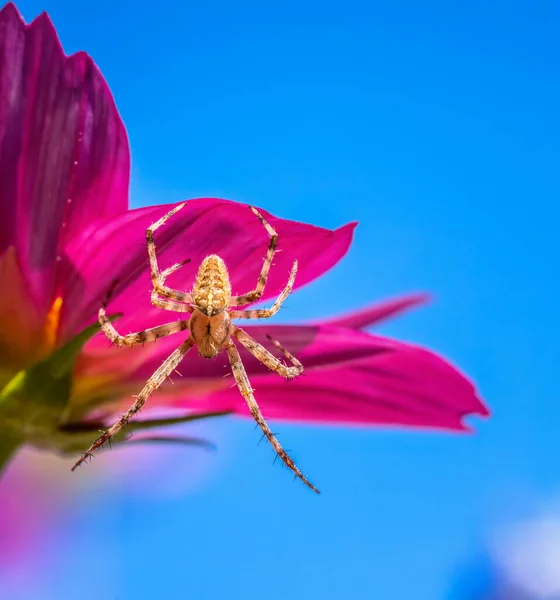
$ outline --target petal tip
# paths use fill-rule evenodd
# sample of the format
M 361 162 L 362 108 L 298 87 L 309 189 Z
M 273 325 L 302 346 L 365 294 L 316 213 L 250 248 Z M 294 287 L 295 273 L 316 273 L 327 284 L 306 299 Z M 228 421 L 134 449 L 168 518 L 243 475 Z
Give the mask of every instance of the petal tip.
M 318 325 L 324 324 L 329 325 L 335 325 L 341 327 L 347 327 L 351 329 L 364 329 L 373 325 L 376 325 L 387 319 L 392 318 L 405 311 L 420 305 L 425 304 L 432 300 L 432 296 L 427 293 L 413 293 L 408 295 L 395 297 L 358 310 L 316 323 Z
M 357 221 L 352 221 L 336 229 L 333 233 L 338 232 L 349 231 L 347 232 L 353 233 L 356 228 L 359 224 L 359 222 Z
M 473 389 L 473 406 L 464 412 L 463 413 L 460 418 L 461 428 L 465 433 L 472 434 L 476 432 L 476 429 L 465 420 L 472 417 L 476 417 L 484 419 L 491 417 L 491 412 L 477 392 L 473 384 L 471 384 Z
M 12 16 L 16 16 L 23 24 L 23 19 L 19 11 L 16 6 L 14 2 L 7 2 L 0 10 L 0 18 L 5 18 L 5 15 Z
M 17 21 L 20 27 L 25 30 L 28 30 L 34 27 L 48 24 L 56 34 L 54 27 L 47 12 L 43 11 L 28 24 L 14 2 L 7 2 L 0 10 L 0 22 L 6 22 Z

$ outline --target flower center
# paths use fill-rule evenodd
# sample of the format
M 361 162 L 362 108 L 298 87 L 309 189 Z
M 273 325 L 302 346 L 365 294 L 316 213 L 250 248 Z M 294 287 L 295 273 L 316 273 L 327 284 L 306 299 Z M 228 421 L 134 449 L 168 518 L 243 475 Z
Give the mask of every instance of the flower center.
M 60 321 L 61 311 L 63 303 L 63 298 L 59 296 L 55 298 L 55 299 L 47 315 L 45 325 L 45 340 L 48 348 L 54 349 L 57 343 Z

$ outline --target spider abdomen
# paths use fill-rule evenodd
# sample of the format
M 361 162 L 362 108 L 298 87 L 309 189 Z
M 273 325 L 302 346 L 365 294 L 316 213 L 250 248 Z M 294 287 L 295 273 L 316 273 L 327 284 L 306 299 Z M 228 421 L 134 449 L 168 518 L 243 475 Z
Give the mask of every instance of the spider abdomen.
M 193 302 L 197 309 L 203 313 L 211 317 L 223 311 L 228 307 L 231 297 L 231 286 L 227 269 L 224 261 L 218 255 L 210 255 L 204 259 L 200 266 L 192 292 Z
M 205 358 L 212 358 L 218 355 L 229 340 L 231 328 L 231 323 L 228 312 L 224 311 L 210 318 L 205 314 L 195 309 L 187 323 L 191 332 L 192 338 L 197 345 L 199 354 Z

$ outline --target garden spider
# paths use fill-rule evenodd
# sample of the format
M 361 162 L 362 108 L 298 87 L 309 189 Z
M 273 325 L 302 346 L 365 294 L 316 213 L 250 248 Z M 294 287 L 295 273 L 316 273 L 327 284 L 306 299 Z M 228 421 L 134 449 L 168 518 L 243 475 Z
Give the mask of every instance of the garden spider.
M 161 337 L 188 330 L 189 336 L 163 363 L 149 379 L 131 407 L 105 432 L 95 441 L 74 466 L 72 471 L 118 433 L 143 406 L 151 394 L 156 391 L 182 360 L 190 349 L 196 345 L 201 356 L 211 359 L 224 349 L 228 355 L 235 381 L 241 392 L 253 417 L 282 461 L 313 491 L 320 493 L 305 477 L 282 447 L 268 426 L 261 413 L 237 348 L 233 342 L 234 338 L 264 365 L 287 379 L 292 379 L 302 373 L 304 366 L 278 342 L 269 337 L 270 341 L 290 362 L 292 366 L 287 366 L 244 331 L 231 321 L 235 318 L 269 318 L 277 312 L 292 290 L 298 266 L 297 259 L 294 263 L 287 284 L 270 309 L 237 310 L 233 309 L 258 300 L 262 296 L 278 240 L 277 233 L 254 207 L 249 207 L 263 225 L 270 237 L 269 247 L 255 289 L 241 296 L 232 296 L 228 272 L 224 262 L 218 255 L 211 255 L 205 258 L 200 266 L 192 292 L 186 293 L 171 289 L 165 285 L 166 278 L 189 261 L 177 263 L 160 273 L 154 241 L 154 232 L 186 205 L 183 202 L 147 229 L 146 234 L 153 287 L 151 298 L 152 304 L 165 310 L 190 313 L 190 318 L 122 336 L 116 330 L 105 313 L 111 291 L 99 312 L 99 321 L 106 336 L 118 346 L 131 346 L 157 340 Z

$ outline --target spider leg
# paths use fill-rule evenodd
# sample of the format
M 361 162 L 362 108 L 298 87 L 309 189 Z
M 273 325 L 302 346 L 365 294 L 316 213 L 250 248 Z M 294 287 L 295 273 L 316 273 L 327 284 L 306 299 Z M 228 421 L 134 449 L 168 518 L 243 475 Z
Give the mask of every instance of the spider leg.
M 161 274 L 161 279 L 162 283 L 164 283 L 166 278 L 171 274 L 176 271 L 181 267 L 191 262 L 190 258 L 185 260 L 181 261 L 164 270 Z
M 251 210 L 262 223 L 270 237 L 270 241 L 266 257 L 259 276 L 256 288 L 248 293 L 238 296 L 232 297 L 230 306 L 242 306 L 258 300 L 262 295 L 264 291 L 269 271 L 275 252 L 278 241 L 278 235 L 257 210 L 255 207 L 250 206 Z
M 137 397 L 133 405 L 104 433 L 96 440 L 93 443 L 72 468 L 72 472 L 79 466 L 98 449 L 106 443 L 124 427 L 130 420 L 144 405 L 146 401 L 153 392 L 157 390 L 169 375 L 179 364 L 186 354 L 196 344 L 190 336 L 186 341 L 181 344 L 163 363 L 154 373 L 147 382 Z
M 227 351 L 235 380 L 247 404 L 251 414 L 278 455 L 287 467 L 309 487 L 316 492 L 320 493 L 306 478 L 283 448 L 268 426 L 255 399 L 249 380 L 238 351 L 235 345 L 231 341 L 224 347 Z
M 271 341 L 284 355 L 294 366 L 287 366 L 272 354 L 263 346 L 251 337 L 248 333 L 234 325 L 232 335 L 258 360 L 271 370 L 288 379 L 292 379 L 301 374 L 304 368 L 302 364 L 292 355 L 281 346 L 279 342 L 269 337 Z
M 158 291 L 154 288 L 151 294 L 151 303 L 155 306 L 167 310 L 177 312 L 187 312 L 192 313 L 193 308 L 188 305 L 166 298 L 162 298 L 158 296 Z M 166 279 L 169 275 L 177 270 L 182 266 L 190 262 L 190 259 L 186 259 L 171 266 L 160 274 L 162 286 L 164 284 Z
M 151 272 L 152 281 L 155 294 L 173 300 L 177 303 L 192 303 L 192 298 L 190 293 L 181 292 L 165 286 L 165 278 L 188 261 L 177 263 L 165 271 L 160 272 L 157 259 L 154 238 L 154 232 L 180 210 L 184 207 L 186 203 L 182 203 L 171 210 L 163 217 L 150 226 L 146 231 L 146 235 Z M 168 303 L 166 308 L 170 310 L 176 310 L 176 308 L 171 308 Z M 152 301 L 154 296 L 152 293 Z
M 115 280 L 110 288 L 104 301 L 98 313 L 98 319 L 102 330 L 106 336 L 110 341 L 118 346 L 131 346 L 148 342 L 155 341 L 160 338 L 188 329 L 188 320 L 183 320 L 163 325 L 148 329 L 135 333 L 128 334 L 123 336 L 115 328 L 107 316 L 106 311 L 109 301 L 119 280 Z
M 158 292 L 154 289 L 151 294 L 151 303 L 156 307 L 175 312 L 187 312 L 192 313 L 194 309 L 193 307 L 167 298 L 161 298 L 158 296 Z
M 118 346 L 132 346 L 149 342 L 186 330 L 188 327 L 188 320 L 182 320 L 148 329 L 136 333 L 132 333 L 125 335 L 120 335 L 113 325 L 106 316 L 105 309 L 101 308 L 99 312 L 99 322 L 104 333 L 110 341 Z
M 297 259 L 293 265 L 287 285 L 282 291 L 270 309 L 232 310 L 230 313 L 232 319 L 239 318 L 251 319 L 260 318 L 269 318 L 278 312 L 283 303 L 291 292 L 294 284 L 298 266 Z M 232 305 L 236 305 L 233 301 L 232 299 Z

